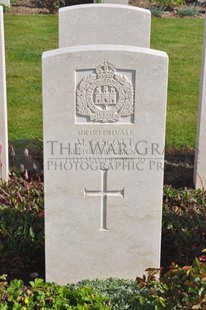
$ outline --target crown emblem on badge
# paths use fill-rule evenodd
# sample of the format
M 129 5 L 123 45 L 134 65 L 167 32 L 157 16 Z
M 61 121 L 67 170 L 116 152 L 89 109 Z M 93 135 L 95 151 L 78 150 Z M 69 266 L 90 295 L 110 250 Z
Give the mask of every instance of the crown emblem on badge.
M 110 123 L 114 123 L 120 121 L 121 118 L 133 115 L 134 113 L 134 92 L 132 83 L 127 76 L 122 74 L 118 73 L 114 65 L 105 60 L 89 75 L 85 76 L 79 83 L 77 87 L 76 107 L 76 111 L 77 115 L 82 116 L 87 118 L 87 122 Z
M 108 61 L 104 61 L 104 63 L 98 66 L 96 69 L 97 74 L 98 78 L 113 78 L 114 75 L 116 70 L 114 66 L 113 65 L 108 63 Z

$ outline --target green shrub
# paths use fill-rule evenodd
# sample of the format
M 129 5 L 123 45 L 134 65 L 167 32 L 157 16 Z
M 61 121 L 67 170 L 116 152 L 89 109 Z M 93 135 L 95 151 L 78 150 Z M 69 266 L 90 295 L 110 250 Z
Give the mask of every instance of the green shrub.
M 199 10 L 197 8 L 193 7 L 187 7 L 183 8 L 178 9 L 178 12 L 177 10 L 178 15 L 182 17 L 189 16 L 196 16 L 200 14 Z
M 137 286 L 139 290 L 137 298 L 141 305 L 136 309 L 151 309 L 155 309 L 159 310 L 164 309 L 168 310 L 191 309 L 205 309 L 206 305 L 206 264 L 201 262 L 197 258 L 192 266 L 188 266 L 180 267 L 174 263 L 170 267 L 169 271 L 162 277 L 159 282 L 155 277 L 159 270 L 152 269 L 148 269 L 148 277 L 144 276 L 143 278 L 137 278 Z
M 71 288 L 73 287 L 68 288 L 67 286 L 61 286 L 54 283 L 46 283 L 41 279 L 36 279 L 33 281 L 31 281 L 29 286 L 25 286 L 22 280 L 12 280 L 10 284 L 6 282 L 4 277 L 1 277 L 0 288 L 1 295 L 0 296 L 0 310 L 14 309 L 18 310 L 35 309 L 51 309 L 62 310 L 66 309 L 73 310 L 85 310 L 89 309 L 94 310 L 109 310 L 110 308 L 106 303 L 108 299 L 97 294 L 91 287 Z
M 19 277 L 25 274 L 29 275 L 31 272 L 39 272 L 44 269 L 44 218 L 43 195 L 43 187 L 41 182 L 28 182 L 20 178 L 14 177 L 8 183 L 1 186 L 0 189 L 0 274 L 4 273 L 8 274 L 10 278 Z M 40 273 L 42 277 L 44 274 Z
M 166 273 L 162 279 L 162 283 L 163 283 L 166 290 L 165 298 L 167 307 L 165 309 L 171 309 L 175 310 L 182 309 L 206 309 L 206 264 L 201 262 L 196 258 L 192 266 L 185 266 L 181 268 L 173 263 L 170 267 L 169 271 Z
M 127 280 L 113 279 L 90 281 L 89 280 L 80 282 L 75 285 L 69 285 L 68 288 L 82 288 L 86 285 L 92 286 L 94 290 L 108 298 L 108 303 L 112 310 L 137 310 L 164 310 L 195 309 L 205 309 L 206 305 L 206 264 L 201 262 L 197 259 L 195 259 L 193 266 L 188 266 L 180 267 L 173 263 L 170 267 L 168 272 L 166 273 L 158 280 L 160 269 L 147 268 L 147 275 L 145 275 L 141 278 L 137 276 L 136 281 L 132 280 Z
M 169 8 L 171 8 L 183 5 L 184 4 L 184 0 L 152 0 L 152 4 L 153 4 Z
M 134 297 L 137 293 L 137 286 L 136 281 L 132 280 L 119 279 L 109 278 L 110 279 L 102 280 L 86 280 L 79 282 L 74 286 L 75 285 L 68 285 L 68 287 L 75 287 L 75 288 L 87 286 L 92 286 L 96 292 L 97 291 L 100 295 L 106 296 L 108 299 L 108 305 L 112 308 L 110 309 L 117 310 L 136 309 L 136 301 Z
M 162 231 L 162 265 L 166 266 L 173 261 L 181 265 L 187 265 L 192 263 L 195 257 L 200 255 L 202 249 L 206 248 L 206 192 L 202 192 L 201 190 L 185 189 L 181 191 L 170 187 L 164 187 L 163 208 Z
M 63 0 L 34 0 L 36 4 L 40 7 L 43 7 L 48 9 L 49 13 L 53 14 L 54 13 L 61 7 L 65 5 L 65 1 Z
M 115 310 L 136 309 L 159 310 L 164 309 L 168 310 L 189 309 L 206 309 L 206 249 L 201 256 L 202 249 L 206 248 L 206 192 L 189 189 L 179 190 L 169 187 L 165 187 L 163 201 L 162 248 L 162 263 L 166 268 L 170 264 L 169 270 L 164 269 L 161 280 L 157 281 L 159 270 L 148 268 L 146 276 L 132 280 L 109 279 L 102 281 L 98 280 L 94 281 L 87 280 L 64 287 L 49 283 L 45 283 L 41 280 L 37 279 L 28 286 L 24 286 L 21 280 L 11 281 L 10 285 L 6 282 L 4 277 L 0 277 L 0 310 L 13 309 L 84 309 L 111 309 Z M 29 278 L 29 272 L 38 271 L 41 265 L 44 269 L 44 229 L 43 184 L 39 182 L 28 182 L 23 179 L 14 176 L 9 182 L 0 186 L 0 274 L 8 273 L 10 278 L 26 276 Z M 199 258 L 192 264 L 195 256 Z
M 168 270 L 158 281 L 157 277 L 159 274 L 160 270 L 151 268 L 147 268 L 147 274 L 142 277 L 135 280 L 129 280 L 113 279 L 89 281 L 89 280 L 82 281 L 76 284 L 70 284 L 66 286 L 61 286 L 54 283 L 46 283 L 41 279 L 36 279 L 30 282 L 29 286 L 25 286 L 22 280 L 13 280 L 8 284 L 4 276 L 0 277 L 0 310 L 15 309 L 19 310 L 34 309 L 54 309 L 58 310 L 69 309 L 84 310 L 88 309 L 95 310 L 127 310 L 154 310 L 205 309 L 206 305 L 206 264 L 195 258 L 194 265 L 181 267 L 173 263 Z
M 43 191 L 43 183 L 39 182 L 29 181 L 13 176 L 13 178 L 6 184 L 0 186 L 0 274 L 8 274 L 8 279 L 18 278 L 22 278 L 26 281 L 31 280 L 30 274 L 35 273 L 44 278 L 44 214 Z M 191 265 L 195 257 L 199 257 L 202 249 L 206 248 L 206 192 L 185 189 L 179 190 L 169 187 L 164 188 L 163 206 L 162 235 L 161 266 L 166 267 L 174 260 L 179 266 Z
M 49 10 L 50 13 L 54 13 L 56 11 L 62 6 L 64 6 L 65 3 L 64 0 L 44 0 L 43 2 L 45 7 Z
M 152 16 L 157 17 L 161 17 L 162 13 L 164 12 L 165 8 L 164 6 L 158 6 L 160 7 L 156 6 L 153 6 L 155 7 L 151 7 L 150 10 Z
M 4 12 L 9 12 L 10 11 L 10 7 L 0 2 L 0 6 L 4 7 L 3 8 L 3 12 L 6 13 Z

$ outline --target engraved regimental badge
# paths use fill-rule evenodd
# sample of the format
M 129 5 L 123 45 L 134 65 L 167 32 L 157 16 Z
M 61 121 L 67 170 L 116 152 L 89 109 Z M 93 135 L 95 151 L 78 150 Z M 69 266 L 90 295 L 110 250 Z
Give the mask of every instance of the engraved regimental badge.
M 107 61 L 105 61 L 100 65 L 98 66 L 94 72 L 89 75 L 84 77 L 80 82 L 77 87 L 77 94 L 76 111 L 77 115 L 85 116 L 88 117 L 89 122 L 109 123 L 113 122 L 117 122 L 123 117 L 130 116 L 134 114 L 134 92 L 132 83 L 127 76 L 118 73 L 113 65 Z

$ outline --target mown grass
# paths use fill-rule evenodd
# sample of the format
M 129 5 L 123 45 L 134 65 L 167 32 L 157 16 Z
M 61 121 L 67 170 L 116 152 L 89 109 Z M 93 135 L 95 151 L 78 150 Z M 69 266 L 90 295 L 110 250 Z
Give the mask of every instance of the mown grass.
M 169 75 L 168 98 L 167 121 L 166 146 L 174 147 L 195 147 L 198 107 L 198 102 L 201 71 L 202 46 L 203 42 L 203 20 L 199 19 L 152 19 L 152 42 L 151 47 L 157 49 L 162 50 L 167 52 L 169 57 Z
M 42 116 L 41 93 L 41 52 L 58 47 L 58 21 L 56 16 L 5 16 L 6 48 L 8 99 L 9 131 L 9 139 L 27 139 L 42 138 Z M 198 100 L 200 80 L 201 55 L 203 36 L 203 20 L 199 19 L 154 19 L 152 21 L 151 47 L 155 49 L 166 51 L 170 57 L 168 100 L 167 125 L 166 143 L 168 147 L 194 147 L 196 136 L 196 125 L 198 106 Z
M 41 94 L 42 90 L 41 81 L 41 58 L 42 52 L 50 49 L 57 48 L 58 44 L 57 43 L 58 34 L 57 25 L 57 16 L 5 16 L 5 28 L 6 50 L 7 76 L 8 102 L 9 132 L 9 139 L 27 139 L 42 138 L 42 103 Z

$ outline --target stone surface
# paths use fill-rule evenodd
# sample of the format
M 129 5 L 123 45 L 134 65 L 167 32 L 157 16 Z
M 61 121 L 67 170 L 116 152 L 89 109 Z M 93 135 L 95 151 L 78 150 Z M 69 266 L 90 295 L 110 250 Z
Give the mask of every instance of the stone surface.
M 129 45 L 143 47 L 150 47 L 150 36 L 151 14 L 149 10 L 147 10 L 130 6 L 126 6 L 110 4 L 89 4 L 87 5 L 82 5 L 63 8 L 59 10 L 59 47 L 65 47 L 81 45 L 98 44 L 112 44 Z
M 105 3 L 116 4 L 124 4 L 128 5 L 128 0 L 101 0 L 101 3 Z M 98 3 L 98 0 L 94 0 L 94 3 Z
M 205 18 L 204 32 L 204 36 L 203 51 L 202 58 L 201 81 L 200 87 L 199 104 L 199 109 L 197 129 L 196 151 L 195 154 L 194 177 L 194 181 L 195 187 L 196 189 L 201 188 L 206 188 L 206 20 Z
M 5 5 L 6 6 L 10 7 L 10 0 L 1 0 L 1 2 L 0 3 Z
M 163 176 L 166 107 L 167 91 L 168 59 L 165 53 L 149 49 L 125 46 L 102 45 L 65 48 L 43 53 L 43 106 L 44 128 L 45 225 L 46 255 L 46 280 L 63 284 L 89 278 L 90 279 L 113 277 L 134 278 L 142 275 L 146 267 L 159 267 L 160 262 Z
M 5 51 L 4 30 L 3 9 L 1 5 L 0 8 L 0 140 L 2 144 L 2 151 L 0 155 L 0 162 L 1 160 L 2 170 L 0 167 L 0 178 L 4 180 L 5 182 L 8 178 L 8 139 L 7 118 L 7 107 L 6 86 L 6 82 L 5 61 Z

